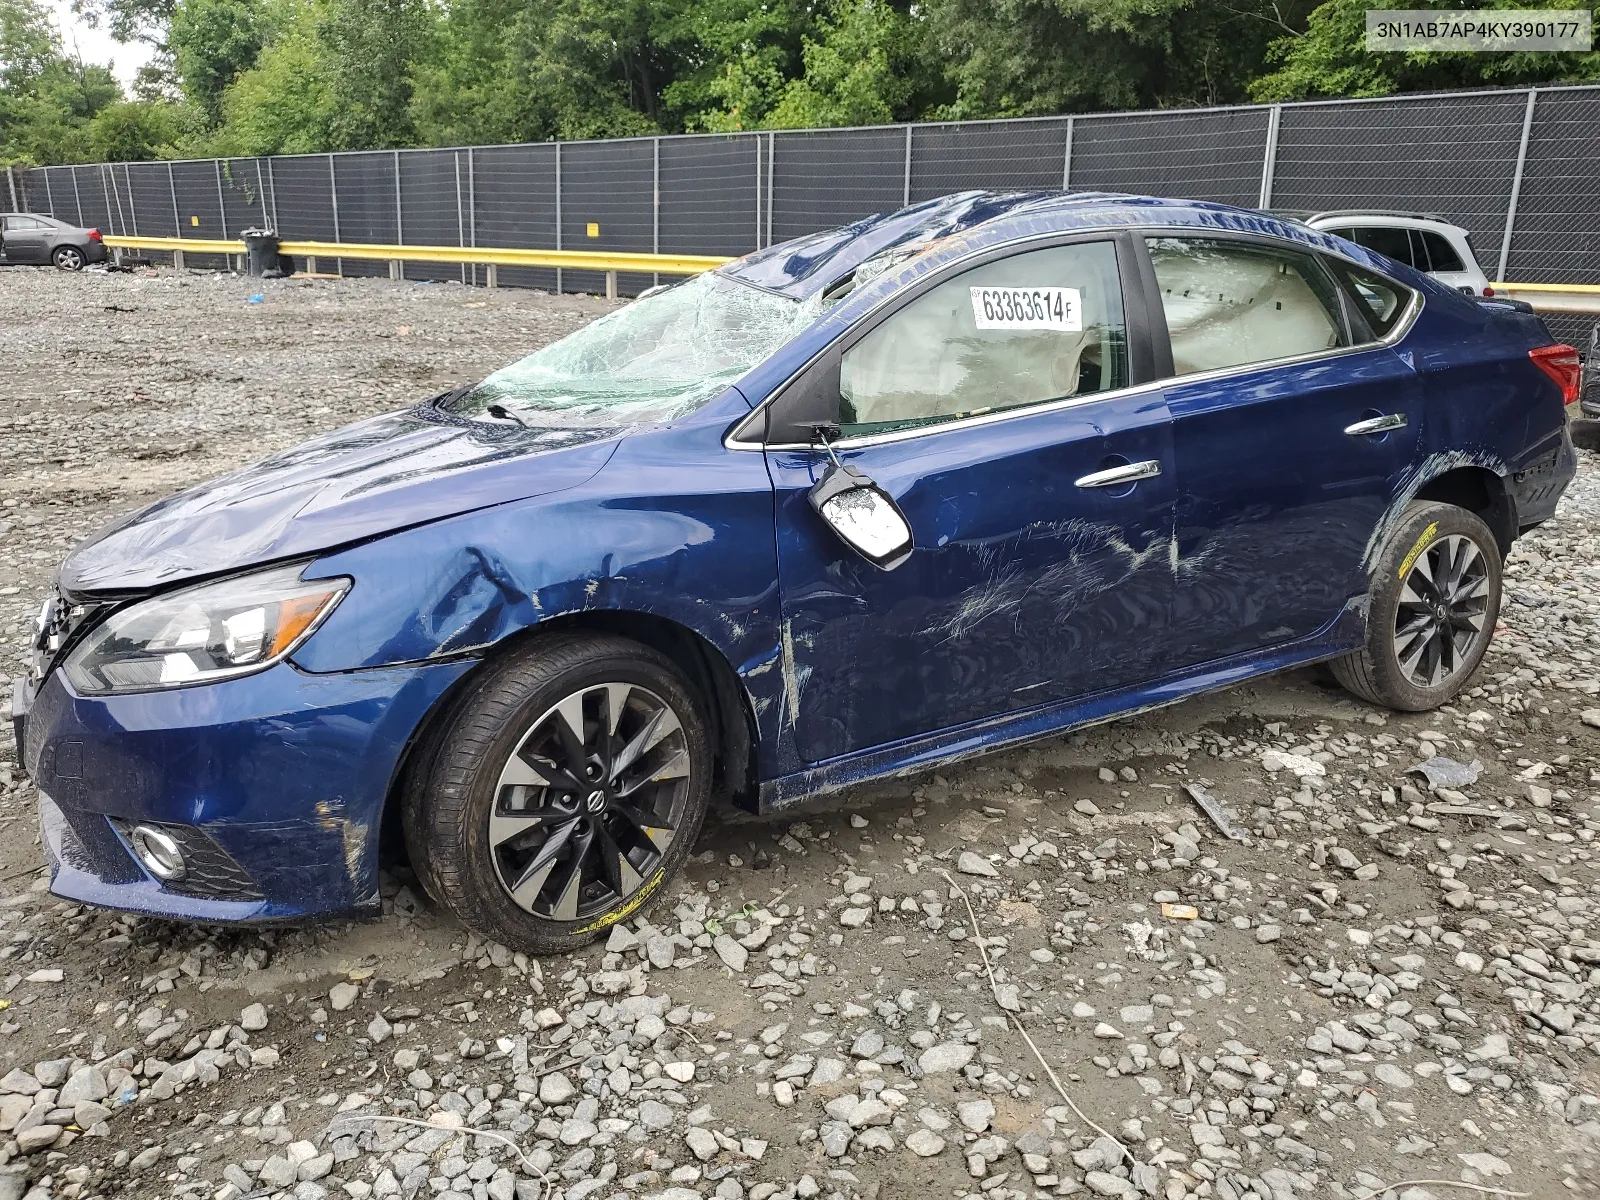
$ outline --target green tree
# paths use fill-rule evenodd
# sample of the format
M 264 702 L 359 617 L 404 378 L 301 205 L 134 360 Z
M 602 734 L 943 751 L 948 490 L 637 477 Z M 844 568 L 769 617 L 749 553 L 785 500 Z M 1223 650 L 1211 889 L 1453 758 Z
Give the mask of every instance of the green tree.
M 180 128 L 173 106 L 167 103 L 134 100 L 113 102 L 101 110 L 88 122 L 84 132 L 90 155 L 95 160 L 113 162 L 140 161 L 174 156 Z
M 1276 40 L 1266 51 L 1266 61 L 1278 66 L 1250 82 L 1249 93 L 1254 100 L 1277 101 L 1323 96 L 1376 96 L 1402 92 L 1487 86 L 1572 82 L 1600 79 L 1600 53 L 1464 52 L 1376 52 L 1365 49 L 1365 13 L 1368 5 L 1357 0 L 1330 0 L 1311 12 L 1305 33 Z M 1539 8 L 1588 8 L 1574 0 L 1536 0 Z M 1491 2 L 1471 7 L 1511 10 L 1535 5 Z
M 906 105 L 917 89 L 919 63 L 927 61 L 920 53 L 923 30 L 913 18 L 881 0 L 840 0 L 820 25 L 820 38 L 805 38 L 802 77 L 787 82 L 780 100 L 763 123 L 777 129 L 886 123 L 912 116 Z
M 305 153 L 327 150 L 333 146 L 335 107 L 318 32 L 320 9 L 308 4 L 291 14 L 284 27 L 260 54 L 255 64 L 226 89 L 222 99 L 223 127 L 213 140 L 213 149 L 220 154 L 251 155 Z
M 1236 3 L 1188 0 L 928 0 L 927 18 L 955 95 L 940 115 L 963 118 L 1224 103 L 1244 99 L 1249 79 L 1258 71 L 1269 43 L 1302 29 L 1313 0 L 1240 0 Z
M 320 59 L 326 69 L 330 116 L 331 149 L 395 148 L 415 144 L 415 129 L 411 113 L 414 68 L 431 34 L 430 13 L 421 0 L 328 0 L 316 28 Z
M 207 127 L 217 126 L 222 120 L 222 102 L 225 89 L 256 62 L 268 34 L 268 20 L 260 0 L 180 0 L 172 15 L 168 38 L 175 71 L 186 99 L 198 109 Z

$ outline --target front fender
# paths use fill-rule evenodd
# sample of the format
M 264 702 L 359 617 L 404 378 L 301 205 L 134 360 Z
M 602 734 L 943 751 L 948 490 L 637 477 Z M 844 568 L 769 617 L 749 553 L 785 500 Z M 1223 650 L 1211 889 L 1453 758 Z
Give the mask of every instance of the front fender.
M 319 559 L 306 570 L 306 578 L 347 575 L 355 582 L 344 601 L 292 659 L 302 671 L 335 672 L 472 655 L 551 619 L 583 612 L 636 612 L 670 620 L 696 633 L 716 649 L 744 682 L 753 712 L 776 711 L 778 623 L 777 573 L 771 486 L 761 454 L 726 450 L 720 441 L 727 420 L 709 419 L 629 436 L 594 479 L 557 495 L 501 505 L 396 533 Z

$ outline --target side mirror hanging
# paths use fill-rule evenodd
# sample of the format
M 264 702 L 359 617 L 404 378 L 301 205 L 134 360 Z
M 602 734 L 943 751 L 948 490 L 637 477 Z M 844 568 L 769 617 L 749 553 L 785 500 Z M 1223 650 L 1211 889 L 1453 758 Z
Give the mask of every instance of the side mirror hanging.
M 809 490 L 808 497 L 811 506 L 840 539 L 875 566 L 885 570 L 892 570 L 908 559 L 913 548 L 912 532 L 908 522 L 896 503 L 874 480 L 856 467 L 841 463 L 827 439 L 828 426 L 818 425 L 813 427 L 830 456 L 831 464 L 824 476 Z

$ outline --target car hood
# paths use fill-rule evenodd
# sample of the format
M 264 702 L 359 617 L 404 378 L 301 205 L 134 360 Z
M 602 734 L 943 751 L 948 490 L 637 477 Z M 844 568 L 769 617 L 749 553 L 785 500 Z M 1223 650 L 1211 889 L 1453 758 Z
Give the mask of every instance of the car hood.
M 329 549 L 471 510 L 562 490 L 589 480 L 613 453 L 626 428 L 594 426 L 533 428 L 466 419 L 426 405 L 358 422 L 172 496 L 107 526 L 73 551 L 62 567 L 59 586 L 68 593 L 138 591 Z

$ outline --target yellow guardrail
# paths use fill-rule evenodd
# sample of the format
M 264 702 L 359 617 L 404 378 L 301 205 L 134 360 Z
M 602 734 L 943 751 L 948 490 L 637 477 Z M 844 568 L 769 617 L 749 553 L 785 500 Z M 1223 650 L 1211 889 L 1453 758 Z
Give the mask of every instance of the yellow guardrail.
M 604 272 L 608 298 L 617 295 L 616 276 L 620 272 L 678 275 L 692 275 L 718 267 L 732 260 L 728 257 L 620 252 L 477 247 L 400 245 L 281 240 L 278 248 L 283 254 L 306 259 L 312 270 L 317 259 L 352 259 L 391 262 L 391 277 L 401 277 L 400 264 L 407 262 L 476 265 L 488 267 L 488 285 L 497 286 L 497 267 L 533 267 Z M 106 235 L 104 241 L 108 248 L 172 253 L 180 266 L 185 253 L 244 255 L 244 242 L 236 240 L 199 239 Z
M 1532 305 L 1537 312 L 1583 315 L 1600 315 L 1600 286 L 1579 284 L 1524 283 L 1497 281 L 1490 285 L 1496 295 L 1523 300 Z

